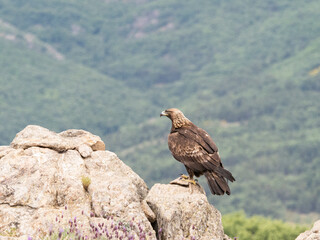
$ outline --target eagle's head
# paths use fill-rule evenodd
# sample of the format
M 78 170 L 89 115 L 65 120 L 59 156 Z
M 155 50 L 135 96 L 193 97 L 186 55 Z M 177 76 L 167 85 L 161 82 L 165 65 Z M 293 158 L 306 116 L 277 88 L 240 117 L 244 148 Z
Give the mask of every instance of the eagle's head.
M 179 128 L 191 122 L 190 121 L 190 120 L 184 116 L 184 114 L 178 109 L 174 108 L 170 108 L 170 109 L 165 110 L 161 112 L 160 117 L 163 116 L 165 116 L 171 119 L 173 127 L 175 128 Z

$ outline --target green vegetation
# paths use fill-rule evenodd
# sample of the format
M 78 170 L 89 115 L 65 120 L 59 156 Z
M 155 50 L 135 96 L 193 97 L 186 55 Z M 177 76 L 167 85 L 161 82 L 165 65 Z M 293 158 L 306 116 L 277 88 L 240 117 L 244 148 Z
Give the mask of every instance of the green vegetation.
M 86 176 L 82 176 L 81 180 L 83 187 L 87 192 L 88 190 L 89 185 L 90 187 L 91 181 L 90 177 Z
M 0 237 L 18 237 L 17 230 L 15 227 L 11 227 L 10 230 L 5 231 L 1 231 L 0 233 Z
M 29 124 L 37 124 L 56 131 L 79 127 L 102 137 L 108 149 L 117 153 L 121 159 L 132 167 L 151 186 L 156 182 L 167 182 L 185 171 L 183 166 L 172 158 L 167 147 L 166 139 L 170 126 L 169 120 L 158 118 L 161 111 L 170 107 L 180 107 L 189 119 L 209 132 L 217 144 L 224 164 L 233 174 L 237 181 L 231 185 L 232 196 L 210 196 L 211 202 L 224 213 L 243 210 L 249 215 L 257 214 L 299 222 L 310 222 L 320 216 L 320 176 L 317 171 L 320 161 L 320 103 L 319 99 L 320 87 L 320 28 L 319 1 L 278 0 L 256 1 L 179 1 L 85 1 L 0 0 L 0 85 L 0 145 L 8 145 L 16 133 Z M 206 187 L 204 179 L 200 177 L 200 183 Z
M 291 240 L 295 239 L 301 233 L 308 229 L 307 227 L 294 224 L 287 223 L 277 220 L 273 220 L 259 216 L 254 216 L 249 218 L 242 212 L 235 212 L 237 213 L 228 214 L 223 217 L 223 225 L 225 233 L 230 237 L 234 237 L 239 240 Z

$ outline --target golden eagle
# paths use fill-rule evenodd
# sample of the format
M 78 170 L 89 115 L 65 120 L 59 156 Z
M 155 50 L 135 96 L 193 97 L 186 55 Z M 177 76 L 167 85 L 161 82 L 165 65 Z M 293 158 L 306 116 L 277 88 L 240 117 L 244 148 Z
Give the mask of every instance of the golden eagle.
M 174 158 L 184 164 L 189 175 L 189 177 L 183 176 L 185 180 L 194 184 L 196 182 L 193 180 L 194 174 L 197 178 L 201 175 L 205 175 L 212 194 L 222 195 L 225 193 L 230 195 L 230 189 L 226 180 L 233 182 L 235 179 L 230 172 L 223 167 L 218 151 L 218 148 L 206 131 L 198 127 L 187 118 L 184 115 L 181 111 L 175 108 L 164 110 L 159 116 L 166 116 L 172 121 L 172 125 L 170 133 L 168 137 L 168 146 Z

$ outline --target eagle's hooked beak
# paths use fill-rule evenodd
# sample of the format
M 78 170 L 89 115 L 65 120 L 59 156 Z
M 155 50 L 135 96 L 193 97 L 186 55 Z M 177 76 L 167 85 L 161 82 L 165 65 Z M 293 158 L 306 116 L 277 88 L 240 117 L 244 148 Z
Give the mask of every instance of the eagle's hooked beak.
M 160 115 L 160 117 L 164 116 L 168 116 L 168 114 L 164 111 L 162 111 Z

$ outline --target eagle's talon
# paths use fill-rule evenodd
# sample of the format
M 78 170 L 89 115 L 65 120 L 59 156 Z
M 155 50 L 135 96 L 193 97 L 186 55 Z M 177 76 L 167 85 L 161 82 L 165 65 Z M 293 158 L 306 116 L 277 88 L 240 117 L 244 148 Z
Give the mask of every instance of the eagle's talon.
M 197 179 L 193 179 L 193 177 L 191 180 L 190 176 L 189 176 L 182 174 L 181 173 L 180 180 L 190 183 L 194 184 L 192 185 L 197 185 L 198 180 Z
M 185 178 L 182 178 L 180 177 L 181 180 L 192 184 L 195 185 L 197 185 L 197 180 L 191 179 L 189 177 Z
M 184 180 L 194 185 L 197 185 L 197 182 L 195 180 L 191 179 L 187 180 Z
M 189 179 L 189 176 L 187 176 L 183 174 L 181 174 L 180 177 L 180 179 L 185 180 Z

